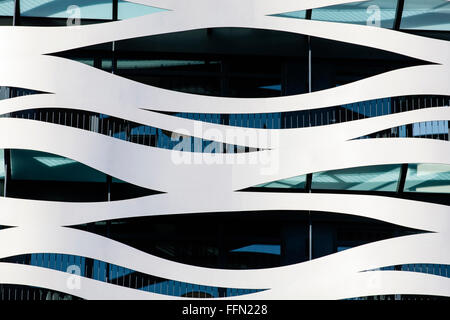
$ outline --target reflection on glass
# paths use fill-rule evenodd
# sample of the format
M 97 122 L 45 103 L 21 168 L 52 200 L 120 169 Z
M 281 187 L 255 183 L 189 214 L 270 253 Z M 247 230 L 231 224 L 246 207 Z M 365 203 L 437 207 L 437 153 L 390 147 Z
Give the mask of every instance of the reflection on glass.
M 125 1 L 123 0 L 119 0 L 118 5 L 118 19 L 121 20 L 151 14 L 164 11 L 168 11 L 165 9 L 163 9 L 144 5 Z
M 125 60 L 119 59 L 117 62 L 117 69 L 151 69 L 158 68 L 179 67 L 185 67 L 199 65 L 206 65 L 206 61 L 202 60 Z M 105 68 L 111 67 L 110 65 L 111 61 L 105 61 Z M 210 62 L 213 64 L 217 64 L 219 62 Z
M 0 86 L 0 100 L 8 99 L 10 96 L 10 88 L 5 86 Z
M 415 123 L 413 125 L 413 135 L 414 137 L 419 136 L 436 135 L 441 134 L 448 134 L 449 131 L 448 122 L 447 120 L 438 120 L 436 121 L 431 121 Z
M 4 157 L 4 150 L 2 149 L 0 149 L 0 197 L 4 196 L 4 182 L 5 178 Z
M 294 18 L 301 19 L 305 19 L 306 17 L 306 10 L 300 10 L 302 11 L 297 11 L 284 13 L 278 14 L 273 15 L 273 16 L 282 17 Z
M 342 105 L 342 107 L 351 111 L 356 114 L 352 116 L 360 118 L 373 117 L 390 114 L 392 109 L 391 104 L 391 98 L 384 98 L 380 99 L 376 99 L 355 103 Z
M 253 245 L 248 245 L 240 248 L 231 250 L 231 252 L 236 252 L 255 253 L 272 254 L 276 255 L 280 255 L 281 253 L 281 246 L 279 245 L 267 244 L 251 244 Z
M 78 275 L 84 277 L 112 284 L 144 291 L 152 292 L 169 296 L 187 296 L 205 298 L 205 293 L 211 297 L 219 297 L 219 288 L 208 286 L 202 286 L 195 284 L 170 280 L 152 276 L 124 267 L 94 259 L 89 262 L 87 258 L 73 255 L 54 253 L 35 253 L 29 255 L 15 256 L 14 263 L 25 264 L 38 267 L 51 269 Z M 243 289 L 227 288 L 227 296 L 235 296 L 257 292 L 262 290 L 254 289 Z M 200 295 L 188 295 L 191 293 L 200 293 Z
M 274 84 L 276 85 L 262 86 L 258 88 L 262 89 L 266 89 L 269 90 L 280 91 L 281 93 L 282 89 L 281 84 Z
M 94 67 L 94 59 L 84 58 L 74 58 L 73 60 L 90 66 Z
M 4 149 L 0 149 L 0 180 L 3 180 L 5 176 L 4 163 Z
M 446 193 L 450 193 L 450 165 L 438 164 L 409 164 L 406 178 L 404 192 Z
M 14 0 L 0 0 L 0 16 L 13 16 L 14 14 Z
M 389 266 L 378 268 L 372 270 L 398 270 L 414 272 L 418 272 L 437 275 L 446 277 L 450 277 L 450 272 L 449 274 L 450 267 L 449 265 L 435 264 L 405 264 L 401 265 L 393 266 Z
M 12 179 L 20 180 L 49 181 L 61 181 L 84 182 L 106 182 L 106 175 L 87 166 L 70 159 L 47 153 L 28 150 L 11 150 L 11 175 Z
M 112 0 L 25 0 L 21 0 L 21 15 L 27 17 L 78 18 L 91 19 L 112 20 Z M 118 5 L 118 19 L 121 20 L 150 14 L 165 11 L 165 9 L 119 0 Z M 14 6 L 14 0 L 0 0 L 0 15 L 12 15 Z M 71 5 L 79 8 L 79 12 L 70 10 Z M 79 17 L 73 16 L 79 13 Z M 10 14 L 2 14 L 5 12 Z
M 83 257 L 71 255 L 61 254 L 39 253 L 35 254 L 31 254 L 30 262 L 29 264 L 33 266 L 46 267 L 52 269 L 64 271 L 68 270 L 71 266 L 76 268 L 71 268 L 73 271 L 78 270 L 81 272 L 77 275 L 85 276 L 85 258 Z
M 312 179 L 312 189 L 346 190 L 361 191 L 387 191 L 396 192 L 400 173 L 401 165 L 379 165 L 375 166 L 360 167 L 338 170 L 327 171 L 313 174 Z
M 335 5 L 321 8 L 313 9 L 311 19 L 313 20 L 348 23 L 353 24 L 374 26 L 386 28 L 392 28 L 394 24 L 397 2 L 396 0 L 370 0 L 372 1 L 367 1 L 343 4 Z
M 405 0 L 400 27 L 402 29 L 431 30 L 435 30 L 450 31 L 450 2 L 447 0 Z
M 254 187 L 275 188 L 288 188 L 303 189 L 305 188 L 306 180 L 306 175 L 302 175 L 294 177 L 280 180 L 267 183 L 264 183 L 256 186 Z
M 112 0 L 21 0 L 20 7 L 21 15 L 27 17 L 40 17 L 63 18 L 74 18 L 93 19 L 112 20 Z M 79 8 L 79 12 L 69 9 L 73 6 L 77 6 Z

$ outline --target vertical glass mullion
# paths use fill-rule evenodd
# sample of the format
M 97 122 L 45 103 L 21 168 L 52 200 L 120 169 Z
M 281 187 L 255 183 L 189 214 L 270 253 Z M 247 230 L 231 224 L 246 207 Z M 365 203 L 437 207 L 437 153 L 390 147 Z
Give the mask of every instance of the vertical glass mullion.
M 13 21 L 12 25 L 15 26 L 19 26 L 20 24 L 20 0 L 14 0 L 14 8 Z

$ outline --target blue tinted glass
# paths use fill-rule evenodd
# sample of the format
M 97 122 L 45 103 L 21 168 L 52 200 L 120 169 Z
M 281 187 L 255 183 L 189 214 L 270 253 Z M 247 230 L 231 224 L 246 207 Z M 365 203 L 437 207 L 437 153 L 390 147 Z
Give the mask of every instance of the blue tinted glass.
M 58 270 L 69 273 L 74 274 L 78 274 L 81 276 L 85 276 L 85 259 L 84 257 L 69 255 L 54 254 L 44 253 L 37 253 L 35 254 L 31 254 L 30 262 L 29 264 L 33 266 L 43 267 Z
M 305 188 L 306 180 L 306 175 L 302 175 L 298 176 L 289 178 L 262 184 L 255 186 L 255 187 L 276 188 L 290 188 L 303 189 Z
M 25 150 L 11 150 L 11 175 L 12 179 L 23 180 L 52 181 L 94 182 L 106 182 L 106 178 L 105 174 L 91 168 L 73 160 L 52 154 L 35 151 Z
M 447 0 L 405 0 L 404 9 L 402 15 L 400 28 L 403 29 L 432 30 L 437 30 L 450 31 L 450 2 Z
M 277 91 L 281 91 L 282 89 L 281 84 L 275 84 L 277 85 L 264 86 L 258 87 L 261 89 L 265 89 Z
M 13 16 L 14 14 L 14 0 L 0 0 L 0 16 Z
M 127 275 L 130 275 L 134 271 L 120 266 L 114 265 L 111 264 L 109 267 L 110 268 L 109 272 L 110 276 L 109 275 L 110 279 L 118 279 Z
M 110 20 L 112 19 L 112 0 L 21 0 L 20 5 L 21 15 L 27 17 L 42 17 L 65 18 L 103 19 Z
M 0 149 L 0 180 L 3 180 L 5 176 L 4 163 L 4 150 L 2 149 Z
M 255 253 L 272 254 L 276 255 L 280 255 L 281 249 L 280 245 L 262 244 L 252 244 L 254 245 L 250 245 L 236 249 L 230 251 L 232 252 L 236 252 Z
M 9 87 L 1 86 L 0 87 L 0 100 L 8 99 L 10 96 L 10 91 Z
M 312 11 L 312 20 L 348 23 L 353 24 L 374 26 L 386 28 L 393 28 L 396 11 L 397 0 L 370 0 L 372 1 L 367 1 L 344 4 L 337 5 L 314 9 Z
M 118 5 L 118 19 L 121 20 L 129 18 L 137 17 L 164 11 L 168 11 L 165 9 L 163 9 L 144 5 L 125 1 L 123 0 L 119 0 Z
M 93 267 L 93 271 L 92 278 L 96 280 L 102 281 L 106 281 L 106 266 L 107 264 L 105 262 L 97 260 L 94 260 Z
M 441 120 L 437 121 L 431 121 L 416 123 L 413 124 L 413 135 L 414 137 L 418 136 L 422 136 L 438 134 L 448 134 L 448 121 L 446 120 Z
M 421 192 L 444 193 L 450 193 L 450 165 L 438 164 L 409 164 L 406 178 L 404 191 L 409 192 Z
M 0 197 L 4 196 L 4 182 L 5 178 L 4 161 L 4 150 L 2 149 L 0 149 Z
M 384 98 L 382 99 L 377 99 L 371 100 L 355 103 L 350 104 L 342 105 L 342 107 L 365 116 L 366 117 L 373 117 L 382 115 L 386 115 L 391 113 L 391 98 Z
M 204 65 L 207 63 L 203 60 L 152 60 L 148 59 L 144 60 L 138 60 L 136 59 L 132 60 L 128 60 L 118 59 L 117 64 L 117 69 L 147 69 L 158 68 L 184 66 Z M 105 64 L 106 68 L 110 67 L 111 61 L 107 61 Z M 212 62 L 213 64 L 218 62 Z
M 300 11 L 296 11 L 292 12 L 284 13 L 274 15 L 272 16 L 285 17 L 301 19 L 305 19 L 306 15 L 306 10 L 302 10 Z
M 360 167 L 322 172 L 313 174 L 312 181 L 312 189 L 346 190 L 361 191 L 396 191 L 400 173 L 400 165 L 380 165 L 376 166 Z

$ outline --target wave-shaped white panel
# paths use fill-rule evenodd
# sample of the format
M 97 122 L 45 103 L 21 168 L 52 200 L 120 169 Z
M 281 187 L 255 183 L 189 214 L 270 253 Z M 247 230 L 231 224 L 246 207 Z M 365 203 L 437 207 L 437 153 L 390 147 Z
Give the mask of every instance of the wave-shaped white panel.
M 280 136 L 280 139 L 239 139 L 243 131 L 248 136 L 264 137 L 268 130 L 251 128 L 237 128 L 234 132 L 230 130 L 235 128 L 229 126 L 176 117 L 139 109 L 133 110 L 119 107 L 100 105 L 86 105 L 81 102 L 75 103 L 55 94 L 42 94 L 35 96 L 24 96 L 0 101 L 0 115 L 31 109 L 48 108 L 63 108 L 85 111 L 89 111 L 108 115 L 136 122 L 145 125 L 156 127 L 176 133 L 183 134 L 189 132 L 190 136 L 225 143 L 234 144 L 238 142 L 243 146 L 266 149 L 278 147 L 280 140 L 289 139 L 300 139 L 306 135 L 337 137 L 344 139 L 351 139 L 389 128 L 416 122 L 446 120 L 450 120 L 450 109 L 439 107 L 406 111 L 399 113 L 364 119 L 347 123 L 338 123 L 329 128 L 309 127 L 293 129 L 270 129 L 269 135 Z M 206 134 L 212 131 L 220 133 L 212 138 Z
M 246 129 L 229 134 L 232 127 L 171 116 L 158 111 L 224 114 L 267 113 L 317 109 L 375 99 L 416 95 L 450 95 L 450 42 L 376 27 L 277 17 L 273 14 L 353 2 L 349 0 L 247 0 L 188 0 L 132 0 L 136 2 L 169 10 L 153 14 L 115 22 L 69 27 L 0 27 L 0 55 L 0 85 L 37 90 L 45 93 L 0 100 L 0 116 L 29 109 L 54 108 L 82 110 L 105 114 L 184 135 L 262 149 L 258 152 L 207 155 L 186 150 L 169 150 L 136 144 L 84 130 L 39 121 L 4 117 L 0 119 L 0 148 L 35 150 L 52 153 L 72 159 L 126 182 L 166 193 L 136 199 L 97 203 L 56 202 L 6 198 L 0 199 L 0 225 L 17 226 L 0 231 L 0 243 L 9 243 L 0 247 L 0 258 L 29 253 L 61 253 L 92 258 L 162 278 L 208 286 L 267 290 L 231 299 L 316 299 L 339 299 L 382 294 L 417 294 L 450 296 L 450 279 L 440 276 L 400 271 L 366 271 L 386 266 L 415 263 L 450 264 L 450 208 L 444 205 L 377 195 L 267 193 L 238 191 L 259 184 L 310 173 L 372 165 L 418 163 L 450 164 L 450 142 L 413 138 L 352 140 L 364 135 L 417 122 L 450 120 L 450 109 L 446 104 L 436 107 L 323 126 L 293 129 Z M 146 85 L 70 60 L 49 54 L 119 40 L 215 27 L 233 27 L 263 29 L 308 35 L 382 50 L 424 61 L 422 65 L 398 69 L 337 87 L 310 93 L 282 97 L 241 99 L 205 96 L 171 91 Z M 232 212 L 266 210 L 317 211 L 322 211 L 365 217 L 420 230 L 425 233 L 374 242 L 306 262 L 275 268 L 247 270 L 228 270 L 197 267 L 163 259 L 101 236 L 67 227 L 92 222 L 145 216 Z M 43 287 L 89 299 L 165 299 L 170 297 L 82 278 L 82 290 L 75 293 L 65 284 L 69 274 L 43 268 L 0 262 L 0 282 Z M 207 131 L 213 131 L 217 134 L 211 139 Z
M 188 153 L 186 161 L 176 161 L 186 152 L 155 148 L 134 144 L 88 131 L 49 123 L 44 124 L 33 120 L 2 118 L 0 122 L 0 148 L 29 149 L 57 154 L 80 162 L 119 179 L 142 187 L 165 192 L 197 191 L 202 192 L 223 192 L 242 189 L 259 184 L 309 173 L 352 167 L 383 164 L 412 163 L 447 163 L 449 159 L 450 144 L 445 141 L 407 138 L 401 139 L 372 139 L 345 141 L 339 138 L 343 128 L 332 135 L 315 136 L 308 133 L 302 136 L 302 144 L 298 143 L 298 136 L 284 138 L 277 149 L 261 151 L 256 153 L 232 154 L 216 154 L 212 155 Z M 204 177 L 215 177 L 220 183 L 211 184 L 210 180 Z M 311 156 L 304 157 L 305 152 Z
M 196 284 L 220 287 L 258 289 L 271 289 L 282 288 L 290 284 L 293 278 L 298 279 L 297 290 L 305 291 L 305 287 L 301 283 L 328 281 L 331 286 L 340 277 L 353 277 L 363 271 L 390 265 L 406 264 L 412 261 L 419 263 L 450 264 L 450 251 L 433 250 L 433 248 L 443 248 L 449 240 L 449 233 L 431 233 L 400 237 L 381 241 L 364 245 L 310 261 L 292 265 L 274 268 L 247 270 L 226 270 L 214 269 L 192 266 L 170 261 L 153 256 L 120 243 L 100 236 L 83 231 L 64 228 L 38 228 L 20 227 L 0 231 L 0 238 L 10 240 L 11 246 L 0 248 L 0 257 L 7 257 L 27 253 L 43 253 L 47 252 L 78 255 L 97 259 L 134 270 L 163 278 Z M 406 247 L 415 248 L 415 250 L 401 250 Z M 308 295 L 308 290 L 302 294 Z
M 109 202 L 93 203 L 76 203 L 54 202 L 7 198 L 0 198 L 0 225 L 17 226 L 70 226 L 99 221 L 149 216 L 172 215 L 188 214 L 194 212 L 213 213 L 224 212 L 273 210 L 292 210 L 294 215 L 300 210 L 322 211 L 360 216 L 387 222 L 415 229 L 437 232 L 445 232 L 450 231 L 450 216 L 448 207 L 444 205 L 396 198 L 370 195 L 330 194 L 279 193 L 239 192 L 232 192 L 210 195 L 209 201 L 204 201 L 204 195 L 200 193 L 185 192 L 154 195 L 135 199 Z M 394 215 L 390 213 L 393 208 L 402 208 Z M 37 216 L 34 212 L 41 212 Z M 429 218 L 432 211 L 432 219 Z
M 126 300 L 135 300 L 139 299 L 154 300 L 160 300 L 167 299 L 167 296 L 154 293 L 115 285 L 83 277 L 78 277 L 72 281 L 74 276 L 64 272 L 26 265 L 6 263 L 0 263 L 0 284 L 11 284 L 32 286 L 49 289 L 61 292 L 85 299 Z M 71 286 L 71 280 L 75 285 Z M 178 297 L 171 297 L 175 299 Z
M 43 56 L 25 55 L 20 59 L 11 61 L 7 56 L 0 60 L 0 67 L 4 73 L 0 81 L 0 85 L 28 88 L 64 96 L 66 100 L 75 105 L 90 105 L 98 107 L 104 106 L 116 110 L 121 108 L 134 113 L 136 108 L 150 110 L 178 112 L 219 113 L 264 113 L 314 109 L 380 98 L 400 96 L 425 94 L 432 95 L 450 95 L 450 89 L 447 84 L 450 79 L 448 65 L 427 65 L 404 68 L 384 73 L 368 78 L 337 87 L 310 93 L 272 98 L 228 98 L 197 95 L 172 91 L 146 85 L 113 75 L 78 62 L 51 56 Z M 69 88 L 67 85 L 67 79 L 71 79 Z M 25 78 L 21 77 L 22 74 L 30 74 Z M 63 74 L 57 70 L 66 70 Z M 386 85 L 387 82 L 396 85 Z M 97 86 L 98 83 L 102 83 L 101 87 Z

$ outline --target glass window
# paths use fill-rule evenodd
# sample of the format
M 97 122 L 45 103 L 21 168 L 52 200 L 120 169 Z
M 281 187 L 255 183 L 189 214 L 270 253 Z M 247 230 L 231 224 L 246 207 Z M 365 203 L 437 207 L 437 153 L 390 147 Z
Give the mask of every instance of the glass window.
M 118 19 L 121 20 L 146 15 L 163 11 L 168 11 L 165 9 L 163 9 L 149 6 L 130 2 L 122 0 L 118 0 Z
M 296 11 L 292 12 L 284 13 L 273 15 L 274 16 L 281 17 L 285 17 L 301 19 L 305 19 L 306 17 L 306 10 L 302 10 L 300 11 Z
M 313 174 L 312 179 L 312 189 L 346 190 L 359 191 L 397 191 L 397 187 L 399 178 L 401 165 L 380 165 L 374 166 L 360 167 L 338 170 L 327 171 Z
M 56 155 L 42 152 L 27 150 L 11 150 L 11 178 L 14 180 L 28 180 L 51 181 L 91 182 L 106 182 L 106 178 L 105 174 L 73 160 Z
M 438 120 L 436 121 L 431 121 L 416 123 L 413 124 L 413 137 L 420 136 L 436 135 L 441 134 L 448 134 L 449 127 L 448 126 L 448 121 L 446 120 Z
M 348 109 L 354 113 L 350 117 L 358 119 L 360 118 L 373 117 L 390 114 L 392 109 L 391 104 L 391 98 L 385 98 L 381 99 L 368 100 L 361 102 L 343 105 L 342 104 L 342 108 Z
M 8 99 L 10 96 L 10 89 L 9 87 L 1 86 L 0 87 L 0 100 Z
M 256 186 L 254 187 L 275 188 L 288 188 L 303 189 L 305 188 L 306 180 L 306 175 L 302 175 L 294 177 L 280 180 L 267 183 L 264 183 Z
M 5 178 L 4 161 L 4 149 L 0 149 L 0 180 L 3 180 Z
M 118 59 L 117 64 L 117 69 L 149 69 L 168 68 L 172 67 L 187 70 L 195 70 L 196 66 L 204 66 L 207 64 L 216 64 L 220 63 L 216 61 L 212 62 L 207 62 L 203 60 L 147 60 L 130 60 Z M 105 65 L 105 68 L 110 68 L 111 61 L 104 61 Z
M 79 256 L 62 254 L 46 253 L 38 253 L 30 255 L 29 265 L 43 267 L 61 271 L 68 272 L 67 270 L 70 270 L 69 267 L 74 271 L 79 268 L 80 276 L 86 277 L 86 258 Z
M 450 193 L 450 165 L 438 164 L 409 164 L 406 178 L 404 192 L 444 193 Z
M 112 20 L 112 0 L 57 0 L 21 0 L 20 5 L 21 15 L 25 17 L 41 17 L 64 18 L 102 19 L 107 20 Z
M 370 0 L 372 1 L 367 1 L 344 4 L 335 5 L 321 8 L 313 9 L 311 19 L 313 20 L 348 23 L 353 24 L 374 26 L 386 28 L 393 28 L 396 12 L 397 0 Z
M 337 248 L 337 252 L 343 251 L 349 249 L 353 248 L 349 246 L 338 246 Z
M 140 187 L 112 177 L 111 192 L 111 201 L 130 199 L 135 198 L 147 196 L 159 193 L 159 192 L 144 188 Z
M 0 149 L 0 196 L 4 196 L 4 182 L 5 178 L 4 157 L 4 150 L 2 149 Z
M 71 159 L 52 154 L 42 152 L 27 150 L 11 150 L 11 179 L 7 181 L 8 197 L 37 200 L 56 201 L 85 202 L 98 202 L 107 200 L 107 192 L 106 175 L 96 170 Z
M 14 14 L 14 0 L 0 0 L 0 16 L 13 16 Z
M 248 245 L 240 248 L 231 250 L 231 252 L 238 252 L 255 253 L 272 254 L 276 255 L 280 255 L 281 253 L 281 247 L 280 245 L 268 244 L 251 244 L 253 245 Z
M 450 2 L 447 0 L 405 0 L 404 9 L 402 15 L 400 28 L 403 29 L 430 30 L 437 30 L 450 31 Z

